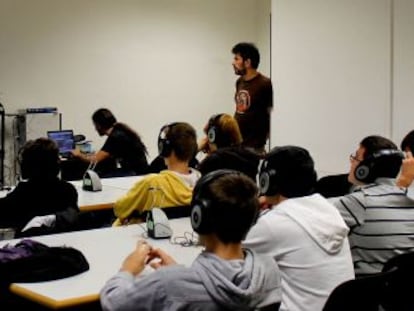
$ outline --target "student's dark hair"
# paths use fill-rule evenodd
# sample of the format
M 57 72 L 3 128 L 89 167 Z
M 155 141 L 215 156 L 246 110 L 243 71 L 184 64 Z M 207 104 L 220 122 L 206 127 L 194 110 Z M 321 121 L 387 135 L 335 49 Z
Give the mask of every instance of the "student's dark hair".
M 401 149 L 402 151 L 406 151 L 407 148 L 409 152 L 410 151 L 414 153 L 414 130 L 412 130 L 404 137 L 401 143 Z
M 309 152 L 305 149 L 298 146 L 287 145 L 275 147 L 267 154 L 261 167 L 259 179 L 261 180 L 265 174 L 269 176 L 269 195 L 274 195 L 279 194 L 285 197 L 290 198 L 301 197 L 309 195 L 313 193 L 315 189 L 317 178 L 317 174 L 314 167 L 314 162 Z
M 20 165 L 22 178 L 27 179 L 38 179 L 44 180 L 56 178 L 59 172 L 60 166 L 59 152 L 58 147 L 54 141 L 46 138 L 38 138 L 38 139 L 29 141 L 24 145 L 20 153 Z
M 198 147 L 197 142 L 197 137 L 195 129 L 189 124 L 184 122 L 178 122 L 171 126 L 167 132 L 165 138 L 171 142 L 171 147 L 175 154 L 177 158 L 181 161 L 190 161 L 194 156 L 197 151 Z
M 206 189 L 206 195 L 211 201 L 211 215 L 213 220 L 213 233 L 216 234 L 220 241 L 224 243 L 239 243 L 244 239 L 255 220 L 259 209 L 259 204 L 257 195 L 258 191 L 255 183 L 248 177 L 241 173 L 236 175 L 232 174 L 222 176 L 211 182 Z
M 360 143 L 360 146 L 365 149 L 363 156 L 364 160 L 382 150 L 398 150 L 397 146 L 390 140 L 384 137 L 376 135 L 366 136 Z M 375 173 L 376 178 L 381 177 L 395 178 L 399 173 L 402 161 L 401 157 L 389 157 L 385 156 L 377 159 Z
M 117 121 L 115 117 L 109 109 L 104 108 L 100 108 L 93 113 L 92 118 L 93 122 L 98 125 L 103 129 L 106 130 L 114 126 L 114 125 Z
M 255 45 L 252 43 L 243 42 L 236 44 L 232 49 L 232 53 L 235 54 L 239 54 L 243 59 L 244 60 L 250 59 L 251 63 L 251 66 L 255 69 L 257 69 L 259 65 L 260 61 L 260 55 L 259 51 Z

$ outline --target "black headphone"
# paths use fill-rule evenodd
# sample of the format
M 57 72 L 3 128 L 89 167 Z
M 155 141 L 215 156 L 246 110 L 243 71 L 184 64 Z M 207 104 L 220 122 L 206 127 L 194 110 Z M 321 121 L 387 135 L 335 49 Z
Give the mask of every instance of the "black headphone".
M 193 195 L 191 203 L 191 224 L 194 231 L 199 234 L 207 234 L 213 232 L 214 228 L 213 224 L 212 207 L 214 204 L 211 199 L 206 192 L 206 190 L 211 183 L 221 177 L 230 174 L 239 176 L 243 174 L 238 171 L 227 169 L 220 169 L 209 173 L 200 178 L 195 187 L 193 191 Z M 252 225 L 256 222 L 259 214 L 259 208 L 257 208 L 257 211 L 252 221 Z
M 365 183 L 369 183 L 373 182 L 377 178 L 376 173 L 379 161 L 380 158 L 387 157 L 392 157 L 398 159 L 404 159 L 404 153 L 398 150 L 392 149 L 384 149 L 376 152 L 359 162 L 359 163 L 355 169 L 354 174 L 355 178 L 359 181 Z
M 269 163 L 267 159 L 265 159 L 262 163 L 260 168 L 259 175 L 259 190 L 260 194 L 269 196 L 274 195 L 278 193 L 279 185 L 278 177 L 275 169 L 274 168 L 270 168 Z
M 178 122 L 174 122 L 165 125 L 161 128 L 158 136 L 158 151 L 160 156 L 163 157 L 168 157 L 171 153 L 173 149 L 173 144 L 170 139 L 167 138 L 168 134 L 171 130 L 177 123 Z
M 218 114 L 214 115 L 209 119 L 207 132 L 207 136 L 209 143 L 214 143 L 219 147 L 221 147 L 221 141 L 220 141 L 223 135 L 222 135 L 220 127 L 218 124 L 219 119 L 220 119 L 223 114 Z

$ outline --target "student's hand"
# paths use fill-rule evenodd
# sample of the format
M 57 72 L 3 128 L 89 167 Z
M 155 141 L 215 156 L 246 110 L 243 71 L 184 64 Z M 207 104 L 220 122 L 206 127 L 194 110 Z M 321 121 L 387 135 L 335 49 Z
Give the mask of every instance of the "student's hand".
M 397 180 L 397 186 L 402 187 L 409 187 L 414 179 L 414 158 L 411 152 L 407 151 L 409 152 L 406 152 L 406 158 L 403 160 L 401 168 L 400 174 Z
M 175 260 L 161 249 L 157 248 L 158 249 L 153 249 L 150 254 L 150 257 L 148 261 L 150 261 L 150 266 L 155 269 L 157 269 L 164 266 L 167 266 L 176 264 Z
M 198 145 L 198 150 L 203 152 L 205 153 L 209 153 L 209 142 L 207 137 L 205 137 L 201 139 Z
M 152 248 L 151 247 L 146 241 L 139 241 L 136 248 L 124 261 L 121 268 L 121 271 L 126 271 L 131 273 L 135 275 L 139 274 L 145 267 L 145 265 L 149 257 Z

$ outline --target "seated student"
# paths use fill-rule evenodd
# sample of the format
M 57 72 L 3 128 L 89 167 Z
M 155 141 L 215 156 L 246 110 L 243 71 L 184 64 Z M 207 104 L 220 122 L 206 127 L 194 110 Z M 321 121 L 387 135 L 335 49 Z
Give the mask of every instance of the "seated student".
M 403 161 L 400 174 L 397 179 L 397 186 L 406 188 L 411 185 L 414 178 L 414 160 L 412 154 L 414 151 L 414 130 L 406 134 L 406 135 L 401 142 L 400 146 L 401 150 L 405 152 L 406 157 Z
M 266 306 L 275 306 L 271 310 L 277 310 L 276 306 L 281 300 L 280 277 L 277 265 L 271 258 L 259 256 L 252 250 L 242 248 L 241 242 L 257 216 L 258 211 L 257 188 L 250 179 L 237 172 L 217 171 L 202 177 L 196 185 L 192 202 L 192 227 L 199 235 L 200 244 L 206 249 L 196 258 L 191 267 L 186 267 L 176 264 L 173 258 L 160 249 L 155 249 L 145 242 L 139 242 L 135 250 L 125 259 L 119 272 L 108 281 L 100 292 L 100 299 L 103 310 L 138 310 L 160 310 L 254 310 Z M 139 277 L 148 262 L 156 271 L 145 276 Z
M 108 137 L 100 150 L 92 155 L 86 155 L 76 149 L 72 151 L 73 156 L 83 161 L 88 162 L 97 163 L 97 171 L 101 177 L 110 177 L 146 174 L 148 169 L 147 154 L 147 148 L 143 143 L 139 135 L 126 124 L 118 122 L 110 110 L 102 108 L 95 111 L 92 117 L 93 122 L 96 130 L 100 136 L 107 135 Z
M 73 229 L 77 221 L 78 211 L 77 201 L 78 195 L 75 187 L 71 184 L 58 178 L 60 160 L 57 146 L 55 142 L 46 138 L 40 138 L 33 141 L 28 141 L 24 146 L 21 152 L 20 166 L 23 180 L 19 182 L 13 191 L 8 194 L 5 198 L 0 199 L 1 214 L 0 221 L 0 227 L 13 227 L 18 236 L 29 235 L 29 232 L 33 235 L 66 231 Z M 22 230 L 35 216 L 47 216 L 37 218 L 31 223 L 37 223 L 32 230 L 22 232 Z M 45 226 L 39 227 L 42 222 Z
M 406 190 L 398 187 L 396 183 L 396 178 L 400 170 L 401 164 L 404 156 L 394 143 L 388 139 L 380 136 L 368 136 L 361 141 L 355 153 L 350 156 L 350 170 L 348 180 L 357 186 L 350 194 L 336 198 L 329 199 L 340 212 L 351 231 L 349 236 L 356 276 L 376 273 L 381 271 L 385 262 L 396 255 L 414 250 L 414 202 L 406 194 Z
M 260 159 L 258 155 L 250 150 L 241 146 L 242 138 L 237 121 L 231 116 L 227 114 L 218 114 L 212 116 L 209 120 L 204 129 L 206 136 L 199 144 L 199 150 L 200 150 L 208 154 L 200 163 L 198 169 L 203 175 L 208 172 L 222 168 L 238 170 L 246 174 L 254 180 L 256 180 L 257 171 Z
M 242 143 L 242 136 L 237 122 L 234 117 L 228 114 L 222 113 L 211 116 L 203 130 L 206 135 L 199 143 L 198 149 L 204 153 L 209 154 L 217 150 L 217 149 L 234 146 L 240 146 Z
M 222 113 L 211 116 L 203 130 L 206 135 L 199 143 L 198 150 L 204 152 L 208 156 L 219 149 L 231 147 L 235 147 L 240 148 L 242 140 L 242 137 L 236 120 L 230 115 Z M 166 168 L 163 159 L 159 156 L 151 162 L 149 170 L 151 172 L 158 172 Z M 190 162 L 190 166 L 199 169 L 199 161 L 195 158 L 197 154 L 196 153 Z M 247 157 L 251 156 L 246 150 L 243 154 L 247 153 Z
M 260 201 L 263 207 L 270 208 L 263 212 L 256 223 L 249 232 L 243 244 L 259 253 L 272 256 L 277 263 L 281 272 L 282 282 L 282 302 L 280 310 L 321 310 L 330 294 L 335 287 L 343 282 L 354 278 L 354 273 L 351 254 L 348 239 L 348 229 L 337 209 L 319 194 L 312 194 L 316 181 L 316 173 L 314 169 L 314 163 L 308 151 L 300 147 L 292 146 L 274 147 L 265 157 L 260 169 L 259 177 L 261 193 Z
M 401 144 L 400 146 L 402 151 L 409 151 L 414 152 L 414 130 L 413 130 L 406 134 L 406 135 L 401 142 Z
M 159 174 L 149 174 L 139 181 L 130 189 L 126 195 L 117 200 L 114 206 L 114 213 L 119 218 L 115 221 L 114 225 L 126 224 L 132 221 L 131 219 L 141 215 L 142 212 L 147 211 L 155 207 L 164 208 L 178 206 L 188 206 L 191 200 L 193 187 L 201 175 L 197 170 L 189 167 L 189 162 L 193 155 L 197 147 L 196 133 L 193 127 L 187 123 L 180 122 L 165 125 L 161 128 L 158 139 L 159 154 L 164 158 L 166 165 L 168 169 L 160 172 Z

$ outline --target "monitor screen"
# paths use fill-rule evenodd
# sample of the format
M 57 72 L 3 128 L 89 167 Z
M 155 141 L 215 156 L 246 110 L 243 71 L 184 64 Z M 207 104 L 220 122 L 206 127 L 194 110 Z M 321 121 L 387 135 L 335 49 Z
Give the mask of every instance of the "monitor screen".
M 74 149 L 75 144 L 74 141 L 74 137 L 73 130 L 61 130 L 59 131 L 48 131 L 47 134 L 48 138 L 55 141 L 57 144 L 59 149 L 59 153 L 60 155 L 64 155 L 70 153 L 70 151 Z

